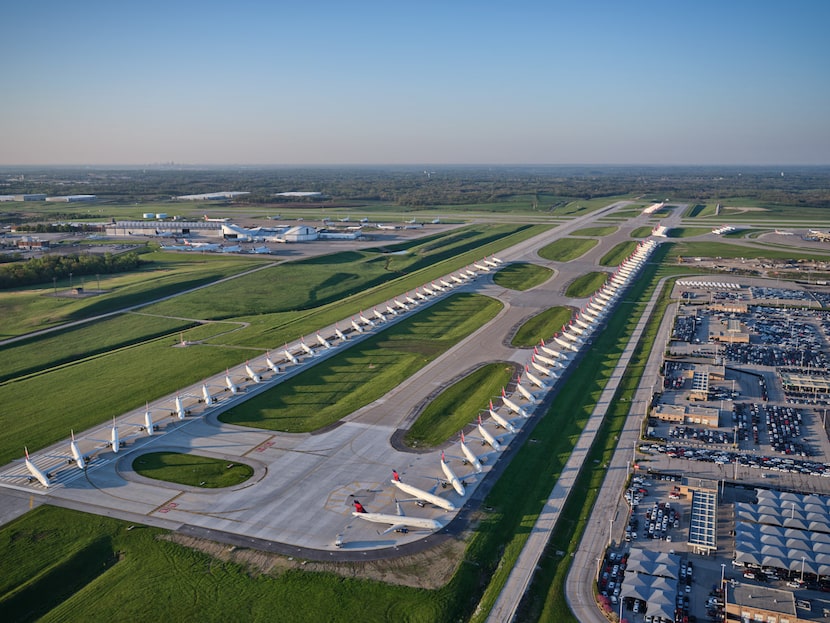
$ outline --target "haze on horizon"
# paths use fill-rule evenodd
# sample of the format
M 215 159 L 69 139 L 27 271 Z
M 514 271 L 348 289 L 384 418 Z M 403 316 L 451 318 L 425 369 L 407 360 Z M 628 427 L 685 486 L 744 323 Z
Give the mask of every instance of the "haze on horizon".
M 359 3 L 177 2 L 44 2 L 11 4 L 3 11 L 4 35 L 0 40 L 5 90 L 0 102 L 0 165 L 51 164 L 139 165 L 157 163 L 297 165 L 402 164 L 708 164 L 765 165 L 830 164 L 830 71 L 830 39 L 826 35 L 830 4 L 813 0 L 674 3 L 645 1 L 479 3 L 470 1 L 401 3 L 368 1 Z

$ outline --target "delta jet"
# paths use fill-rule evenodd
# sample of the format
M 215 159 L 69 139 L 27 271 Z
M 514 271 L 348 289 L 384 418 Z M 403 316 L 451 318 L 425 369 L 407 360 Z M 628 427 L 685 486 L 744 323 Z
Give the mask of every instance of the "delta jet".
M 246 361 L 245 368 L 246 375 L 255 383 L 261 383 L 263 379 L 261 375 L 255 372 L 250 365 L 248 361 Z
M 239 392 L 239 387 L 235 384 L 230 376 L 229 372 L 226 368 L 226 379 L 225 379 L 228 390 L 235 396 Z
M 315 353 L 314 353 L 313 349 L 304 342 L 304 338 L 302 335 L 300 345 L 303 350 L 308 355 L 313 357 Z
M 489 414 L 494 421 L 496 422 L 497 426 L 500 426 L 511 433 L 516 433 L 517 431 L 513 425 L 509 421 L 498 414 L 495 410 L 491 400 L 489 404 Z
M 480 473 L 482 470 L 482 464 L 478 458 L 466 444 L 465 440 L 465 436 L 462 429 L 460 437 L 460 442 L 461 448 L 467 462 L 469 462 L 473 467 L 476 473 Z
M 338 338 L 343 341 L 346 341 L 348 338 L 339 328 L 336 324 L 335 326 L 335 333 Z
M 499 451 L 502 449 L 499 443 L 491 433 L 484 428 L 480 414 L 478 417 L 478 433 L 483 437 L 482 446 L 486 443 L 490 445 L 494 450 Z
M 422 501 L 427 502 L 451 512 L 456 510 L 456 506 L 452 502 L 430 492 L 422 490 L 409 484 L 394 479 L 390 482 L 401 491 Z
M 522 417 L 526 418 L 530 417 L 528 413 L 523 409 L 506 397 L 506 393 L 503 387 L 501 392 L 503 404 L 509 409 L 518 415 Z
M 516 387 L 518 392 L 522 394 L 525 399 L 534 404 L 538 402 L 538 400 L 531 391 L 527 389 L 521 385 L 521 376 L 518 376 L 517 383 Z
M 443 524 L 436 520 L 427 518 L 409 517 L 404 514 L 399 504 L 396 499 L 397 515 L 367 512 L 358 500 L 354 500 L 354 510 L 351 515 L 367 521 L 384 524 L 391 524 L 390 527 L 379 534 L 383 535 L 393 532 L 398 532 L 405 533 L 412 529 L 433 531 L 437 531 L 443 528 Z
M 270 357 L 270 353 L 268 351 L 266 354 L 266 365 L 271 369 L 274 374 L 278 374 L 280 373 L 280 369 L 279 368 L 273 361 Z
M 287 348 L 287 344 L 284 350 L 284 353 L 285 357 L 293 364 L 297 364 L 300 362 L 299 361 L 296 356 L 291 353 Z
M 447 480 L 459 495 L 463 497 L 465 494 L 465 488 L 448 463 L 446 462 L 444 453 L 442 450 L 441 459 L 441 464 L 442 470 Z
M 31 460 L 27 448 L 24 447 L 25 457 L 25 464 L 32 477 L 38 480 L 44 487 L 48 488 L 51 484 L 50 479 L 47 474 L 44 474 Z
M 76 442 L 74 435 L 74 431 L 71 430 L 71 435 L 70 448 L 74 462 L 75 462 L 79 469 L 84 470 L 86 466 L 85 457 L 80 451 Z
M 318 333 L 317 331 L 316 335 L 317 339 L 321 346 L 322 346 L 326 349 L 330 349 L 331 345 L 329 341 Z

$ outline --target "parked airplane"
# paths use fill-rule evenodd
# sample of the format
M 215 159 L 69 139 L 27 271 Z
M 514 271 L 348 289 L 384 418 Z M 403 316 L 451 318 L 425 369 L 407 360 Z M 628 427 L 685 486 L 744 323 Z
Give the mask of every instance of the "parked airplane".
M 235 245 L 231 246 L 223 246 L 220 250 L 224 253 L 237 253 L 242 252 L 242 247 L 239 245 Z
M 482 465 L 479 459 L 465 443 L 465 438 L 464 433 L 465 432 L 461 431 L 461 440 L 460 442 L 463 454 L 464 454 L 466 459 L 473 467 L 476 472 L 479 473 L 482 471 Z
M 29 456 L 28 449 L 24 447 L 25 457 L 25 464 L 32 477 L 38 480 L 44 487 L 48 488 L 51 483 L 48 474 L 44 474 L 31 460 Z
M 465 488 L 457 476 L 447 462 L 446 462 L 444 453 L 442 450 L 441 459 L 441 466 L 444 474 L 447 480 L 459 495 L 463 497 L 465 494 Z
M 85 459 L 83 455 L 80 451 L 77 445 L 74 435 L 74 431 L 71 429 L 71 436 L 70 447 L 73 459 L 79 468 L 79 469 L 84 470 L 86 465 Z
M 383 535 L 393 532 L 397 532 L 406 533 L 411 528 L 422 530 L 436 531 L 443 528 L 443 524 L 436 520 L 427 518 L 409 517 L 404 514 L 397 500 L 396 505 L 397 515 L 378 513 L 368 513 L 358 500 L 354 500 L 354 510 L 351 515 L 372 522 L 386 524 L 391 524 L 391 526 L 379 534 Z
M 400 490 L 418 499 L 435 505 L 448 511 L 455 511 L 456 507 L 452 502 L 430 492 L 425 491 L 406 483 L 400 481 L 393 478 L 392 483 Z
M 186 247 L 190 247 L 195 250 L 206 251 L 218 251 L 222 249 L 222 245 L 218 243 L 191 242 L 187 240 L 184 240 L 184 244 Z

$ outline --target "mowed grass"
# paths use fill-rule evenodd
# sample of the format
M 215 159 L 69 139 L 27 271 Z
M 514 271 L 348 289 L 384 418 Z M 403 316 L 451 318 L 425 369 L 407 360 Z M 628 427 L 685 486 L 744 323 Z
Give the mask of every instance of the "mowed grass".
M 126 522 L 53 507 L 42 507 L 0 529 L 0 608 L 6 621 L 78 621 L 99 619 L 102 612 L 116 613 L 117 620 L 138 623 L 205 621 L 235 621 L 297 623 L 324 621 L 333 623 L 399 621 L 445 621 L 453 596 L 442 591 L 428 591 L 321 573 L 306 573 L 297 569 L 269 574 L 254 574 L 244 563 L 225 562 L 161 538 L 166 532 L 140 525 L 131 530 Z
M 84 276 L 87 291 L 97 290 L 99 284 L 103 293 L 85 297 L 54 296 L 53 284 L 0 292 L 0 338 L 12 337 L 57 325 L 65 322 L 87 318 L 173 294 L 260 266 L 266 260 L 203 255 L 191 256 L 158 251 L 141 255 L 141 260 L 149 262 L 138 271 L 114 275 Z M 66 292 L 69 288 L 69 280 L 57 281 L 57 292 Z M 82 279 L 76 276 L 73 280 L 75 286 L 80 285 Z
M 243 463 L 227 461 L 205 456 L 175 452 L 151 452 L 136 457 L 132 463 L 133 470 L 145 477 L 194 487 L 215 488 L 232 487 L 248 480 L 254 473 L 254 469 Z
M 596 236 L 601 237 L 613 234 L 619 229 L 615 226 L 607 226 L 601 227 L 591 227 L 585 228 L 572 232 L 571 235 L 576 236 Z
M 127 346 L 134 345 L 166 335 L 170 335 L 193 326 L 194 322 L 178 319 L 150 317 L 134 314 L 120 316 L 103 320 L 93 324 L 86 324 L 0 347 L 0 382 L 50 369 L 55 366 L 112 351 Z
M 567 307 L 552 307 L 534 316 L 520 326 L 510 344 L 515 347 L 531 347 L 539 344 L 541 340 L 548 339 L 558 331 L 572 319 L 573 310 Z
M 404 437 L 404 442 L 407 446 L 422 448 L 440 445 L 459 433 L 466 426 L 475 421 L 477 416 L 482 409 L 488 408 L 488 401 L 497 396 L 512 378 L 515 371 L 514 365 L 506 362 L 488 364 L 476 370 L 444 390 L 420 414 Z
M 601 287 L 607 281 L 609 277 L 608 273 L 602 272 L 591 272 L 574 279 L 568 286 L 565 293 L 567 297 L 574 298 L 583 298 L 589 296 Z
M 696 257 L 749 258 L 786 259 L 796 258 L 805 259 L 827 260 L 829 251 L 800 248 L 796 249 L 774 248 L 760 243 L 756 246 L 746 245 L 733 245 L 726 242 L 678 242 L 669 245 L 668 258 L 675 260 L 679 257 L 685 258 Z
M 633 229 L 629 235 L 633 238 L 646 238 L 651 235 L 652 230 L 653 232 L 653 227 L 649 226 L 644 226 Z
M 685 238 L 708 234 L 712 232 L 712 228 L 700 227 L 671 227 L 668 233 L 668 238 Z
M 208 289 L 183 296 L 147 309 L 153 313 L 214 319 L 223 319 L 272 313 L 307 311 L 329 304 L 338 303 L 351 296 L 365 294 L 393 280 L 413 276 L 411 284 L 398 286 L 397 294 L 457 269 L 491 251 L 488 245 L 495 243 L 502 249 L 502 239 L 511 239 L 514 245 L 518 240 L 512 234 L 532 235 L 543 230 L 527 226 L 482 224 L 468 227 L 423 239 L 375 249 L 343 252 L 284 264 L 224 284 L 219 295 L 214 289 Z M 472 254 L 447 265 L 446 260 L 453 260 L 468 253 Z
M 220 415 L 220 420 L 227 423 L 286 432 L 310 432 L 334 423 L 349 414 L 379 398 L 474 331 L 494 318 L 501 308 L 500 302 L 481 295 L 461 293 L 451 296 L 352 347 L 340 354 L 319 363 L 306 371 Z
M 0 385 L 0 399 L 4 406 L 0 419 L 4 432 L 0 440 L 0 465 L 21 457 L 23 447 L 41 448 L 66 438 L 69 430 L 82 431 L 164 395 L 168 395 L 207 376 L 208 372 L 216 372 L 244 360 L 246 352 L 233 349 L 198 346 L 179 348 L 179 331 L 172 335 L 164 336 L 53 368 L 36 375 Z M 228 330 L 224 323 L 194 327 L 184 332 L 184 339 L 194 341 Z
M 499 286 L 515 290 L 523 291 L 541 284 L 548 280 L 553 273 L 552 269 L 534 264 L 523 262 L 516 262 L 508 265 L 500 269 L 493 277 L 493 281 Z
M 602 266 L 617 266 L 623 262 L 628 256 L 632 254 L 639 244 L 637 241 L 629 241 L 627 242 L 620 243 L 613 248 L 604 256 L 600 259 L 599 264 Z
M 565 262 L 573 260 L 585 254 L 598 244 L 599 240 L 593 239 L 562 238 L 538 250 L 538 255 L 543 258 L 552 261 Z

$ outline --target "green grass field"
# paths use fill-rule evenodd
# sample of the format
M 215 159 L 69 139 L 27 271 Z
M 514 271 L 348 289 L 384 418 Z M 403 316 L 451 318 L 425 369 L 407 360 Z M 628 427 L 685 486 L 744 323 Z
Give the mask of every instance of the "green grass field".
M 644 226 L 633 229 L 629 235 L 633 238 L 646 238 L 650 236 L 653 229 L 653 227 L 649 226 Z
M 712 228 L 706 227 L 674 227 L 669 230 L 668 235 L 669 238 L 683 238 L 699 236 L 711 233 Z
M 0 329 L 0 338 L 11 337 L 112 311 L 172 294 L 250 269 L 263 264 L 266 260 L 203 255 L 198 257 L 181 254 L 157 252 L 140 256 L 149 263 L 139 271 L 114 275 L 86 276 L 86 289 L 97 291 L 99 283 L 103 294 L 83 297 L 54 296 L 55 289 L 59 293 L 69 291 L 69 280 L 57 282 L 56 288 L 51 285 L 0 292 L 0 315 L 4 320 Z M 75 277 L 75 285 L 79 285 L 79 278 Z
M 489 364 L 476 370 L 444 390 L 435 397 L 415 421 L 405 436 L 404 441 L 408 446 L 422 448 L 440 445 L 458 434 L 466 426 L 473 422 L 480 411 L 487 408 L 489 399 L 496 398 L 515 374 L 515 365 L 503 362 Z
M 553 271 L 546 267 L 524 262 L 516 262 L 508 265 L 498 270 L 493 277 L 493 281 L 499 286 L 515 290 L 523 291 L 541 284 L 548 280 L 552 276 Z
M 310 432 L 331 424 L 382 396 L 495 316 L 501 308 L 501 302 L 479 295 L 461 293 L 453 295 L 367 339 L 340 354 L 319 363 L 306 371 L 220 415 L 220 420 L 227 423 L 288 432 Z
M 613 234 L 619 229 L 615 226 L 607 226 L 603 227 L 599 227 L 589 227 L 572 232 L 570 235 L 577 236 L 596 236 L 601 237 Z
M 552 307 L 531 318 L 519 327 L 511 342 L 512 346 L 520 348 L 538 345 L 542 339 L 548 339 L 572 319 L 573 310 L 567 307 Z
M 538 250 L 539 256 L 550 261 L 568 262 L 585 254 L 598 244 L 598 240 L 594 239 L 562 238 Z
M 636 249 L 639 243 L 636 241 L 629 241 L 618 244 L 600 259 L 599 263 L 601 266 L 612 267 L 618 266 L 620 264 Z
M 249 479 L 254 473 L 254 469 L 244 463 L 232 462 L 198 455 L 175 452 L 152 452 L 139 455 L 133 460 L 132 467 L 139 474 L 145 477 L 194 487 L 219 488 L 235 486 Z
M 608 273 L 602 272 L 591 272 L 574 279 L 568 286 L 566 292 L 566 296 L 573 298 L 583 298 L 591 295 L 603 285 L 607 281 L 609 277 Z

